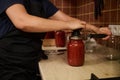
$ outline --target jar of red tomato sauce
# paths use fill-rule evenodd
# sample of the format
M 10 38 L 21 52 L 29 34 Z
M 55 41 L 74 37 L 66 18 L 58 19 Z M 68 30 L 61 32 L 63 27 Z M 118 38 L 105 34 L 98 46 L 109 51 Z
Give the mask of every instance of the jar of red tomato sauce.
M 68 64 L 72 66 L 82 66 L 84 63 L 84 53 L 85 55 L 84 44 L 82 38 L 81 39 L 79 30 L 74 30 L 72 33 L 72 37 L 71 35 L 70 40 L 67 46 L 67 56 Z
M 55 33 L 55 41 L 56 47 L 65 47 L 66 43 L 65 32 L 61 30 L 57 31 Z

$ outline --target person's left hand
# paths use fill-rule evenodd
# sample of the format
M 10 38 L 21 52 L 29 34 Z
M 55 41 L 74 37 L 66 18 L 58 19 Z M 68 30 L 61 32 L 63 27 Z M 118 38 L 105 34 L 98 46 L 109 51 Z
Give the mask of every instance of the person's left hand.
M 112 34 L 109 28 L 107 27 L 103 27 L 99 28 L 98 34 L 99 33 L 100 34 L 104 34 L 109 35 L 104 38 L 101 39 L 105 40 L 109 39 Z

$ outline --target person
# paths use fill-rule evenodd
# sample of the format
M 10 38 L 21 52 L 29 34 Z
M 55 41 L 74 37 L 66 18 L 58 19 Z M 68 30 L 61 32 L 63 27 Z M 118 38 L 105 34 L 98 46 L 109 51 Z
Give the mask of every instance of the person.
M 73 30 L 82 28 L 84 29 L 85 28 L 88 30 L 95 31 L 93 32 L 109 35 L 106 37 L 102 39 L 107 39 L 110 37 L 111 33 L 109 29 L 105 27 L 103 28 L 99 28 L 93 25 L 89 24 L 84 21 L 71 17 L 68 15 L 64 13 L 57 8 L 48 0 L 0 0 L 0 79 L 3 80 L 38 80 L 42 79 L 35 74 L 38 74 L 39 72 L 38 65 L 38 61 L 39 61 L 43 52 L 42 47 L 41 49 L 42 44 L 42 40 L 40 39 L 43 39 L 46 32 L 52 31 L 63 30 Z

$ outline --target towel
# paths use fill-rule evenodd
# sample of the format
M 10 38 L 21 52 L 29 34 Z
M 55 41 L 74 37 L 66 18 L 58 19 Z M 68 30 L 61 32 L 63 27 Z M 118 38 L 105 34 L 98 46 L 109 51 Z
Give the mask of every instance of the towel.
M 99 19 L 97 18 L 103 14 L 101 12 L 104 8 L 104 1 L 102 0 L 94 0 L 95 6 L 94 10 L 95 8 L 94 13 L 95 19 Z

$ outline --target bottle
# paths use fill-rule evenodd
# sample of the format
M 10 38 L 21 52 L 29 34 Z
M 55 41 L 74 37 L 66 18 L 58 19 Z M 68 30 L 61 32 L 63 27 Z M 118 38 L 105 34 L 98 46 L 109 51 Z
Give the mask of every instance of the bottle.
M 75 30 L 72 32 L 72 36 L 70 37 L 70 41 L 68 42 L 67 49 L 67 56 L 68 64 L 72 66 L 82 66 L 84 63 L 84 53 L 85 55 L 84 44 L 82 38 L 81 38 L 79 30 Z
M 66 43 L 65 34 L 65 32 L 61 30 L 57 31 L 55 33 L 55 41 L 56 47 L 65 47 Z

